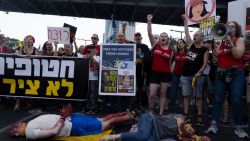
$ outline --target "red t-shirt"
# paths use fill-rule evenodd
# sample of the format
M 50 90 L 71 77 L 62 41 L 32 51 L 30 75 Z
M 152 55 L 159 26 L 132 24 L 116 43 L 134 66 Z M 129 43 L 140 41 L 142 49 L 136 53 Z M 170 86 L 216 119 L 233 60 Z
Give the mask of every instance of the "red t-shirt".
M 166 73 L 170 72 L 170 59 L 172 50 L 169 48 L 160 48 L 162 47 L 158 44 L 156 44 L 155 49 L 153 55 L 153 57 L 152 70 L 156 72 L 162 72 Z
M 181 75 L 183 71 L 184 66 L 187 60 L 187 53 L 185 52 L 181 53 L 177 53 L 174 55 L 175 61 L 175 63 L 173 73 L 178 74 L 176 75 Z
M 232 68 L 233 65 L 236 65 L 238 69 L 239 68 L 243 68 L 243 57 L 242 57 L 239 59 L 235 59 L 232 54 L 231 49 L 232 51 L 231 47 L 228 46 L 225 41 L 223 41 L 219 49 L 218 62 L 218 66 L 225 69 L 229 69 Z M 237 39 L 232 43 L 235 45 L 237 40 Z
M 84 55 L 88 55 L 86 54 L 90 53 L 90 47 L 93 45 L 87 45 L 83 50 L 82 54 Z M 98 69 L 99 68 L 95 67 L 93 62 L 91 60 L 89 65 L 90 71 L 94 71 L 94 69 Z M 99 56 L 100 56 L 100 45 L 97 45 L 95 46 L 96 50 L 96 55 Z
M 12 52 L 11 48 L 7 47 L 0 47 L 0 53 L 2 53 L 11 54 Z

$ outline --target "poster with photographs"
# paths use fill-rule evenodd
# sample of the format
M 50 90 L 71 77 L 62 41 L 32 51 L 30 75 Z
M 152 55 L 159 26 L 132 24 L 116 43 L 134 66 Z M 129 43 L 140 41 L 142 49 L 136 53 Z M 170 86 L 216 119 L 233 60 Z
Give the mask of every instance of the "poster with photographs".
M 123 96 L 135 96 L 136 84 L 135 85 L 136 75 L 136 65 L 135 67 L 136 61 L 136 48 L 135 44 L 102 44 L 101 46 L 100 63 L 99 90 L 99 94 L 102 95 Z

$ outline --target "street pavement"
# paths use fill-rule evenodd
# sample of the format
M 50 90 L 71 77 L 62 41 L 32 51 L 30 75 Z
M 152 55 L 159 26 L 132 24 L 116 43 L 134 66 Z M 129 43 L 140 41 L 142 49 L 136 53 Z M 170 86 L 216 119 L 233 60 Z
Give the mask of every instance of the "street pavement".
M 57 114 L 58 108 L 53 103 L 47 104 L 39 104 L 28 110 L 26 109 L 22 109 L 19 111 L 15 111 L 14 113 L 13 109 L 14 103 L 12 102 L 7 102 L 7 105 L 6 103 L 2 104 L 1 102 L 0 107 L 0 141 L 23 141 L 26 139 L 24 138 L 14 138 L 8 135 L 8 134 L 6 130 L 11 124 L 18 121 L 22 121 L 26 122 L 42 114 L 53 113 Z M 214 141 L 243 141 L 241 139 L 237 138 L 234 132 L 232 123 L 228 124 L 219 124 L 219 129 L 220 129 L 218 133 L 214 135 L 208 134 L 209 137 Z M 114 128 L 114 133 L 117 133 L 124 132 L 128 131 L 131 126 L 131 122 L 127 124 L 123 124 L 118 126 Z M 206 126 L 201 128 L 195 127 L 197 131 L 198 135 L 207 135 L 204 132 L 208 127 L 209 122 L 206 118 L 205 122 Z M 108 110 L 107 106 L 106 109 L 102 107 L 102 110 L 97 113 L 98 115 L 99 116 L 107 114 L 107 108 Z M 75 112 L 77 112 L 81 113 L 82 111 L 80 110 L 83 110 L 79 107 L 75 109 Z M 247 124 L 245 130 L 248 130 L 247 131 L 250 136 L 250 131 L 247 127 Z M 246 141 L 248 139 L 242 139 Z M 75 105 L 79 105 L 79 103 Z

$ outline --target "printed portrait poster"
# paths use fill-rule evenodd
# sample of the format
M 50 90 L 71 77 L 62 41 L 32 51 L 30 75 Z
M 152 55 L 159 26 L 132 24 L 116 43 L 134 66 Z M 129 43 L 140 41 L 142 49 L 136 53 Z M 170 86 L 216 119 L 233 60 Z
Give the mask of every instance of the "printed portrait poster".
M 187 18 L 188 22 L 188 25 L 198 24 L 201 21 L 210 17 L 215 16 L 216 16 L 216 0 L 185 0 L 185 14 Z
M 99 94 L 102 95 L 123 96 L 135 96 L 136 88 L 135 79 L 136 81 L 136 48 L 135 44 L 102 44 L 101 46 L 100 63 L 99 84 Z
M 199 24 L 199 27 L 202 32 L 203 32 L 204 38 L 203 40 L 205 41 L 207 40 L 211 40 L 212 38 L 210 36 L 211 30 L 214 25 L 219 22 L 219 16 L 214 16 L 210 17 L 201 21 Z

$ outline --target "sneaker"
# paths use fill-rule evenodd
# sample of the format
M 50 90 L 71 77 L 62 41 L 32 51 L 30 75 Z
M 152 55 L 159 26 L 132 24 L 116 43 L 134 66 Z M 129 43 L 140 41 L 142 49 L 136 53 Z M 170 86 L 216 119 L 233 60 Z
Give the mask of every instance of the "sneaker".
M 96 113 L 95 109 L 94 111 L 93 109 L 90 113 L 90 114 L 95 115 Z
M 84 114 L 89 114 L 87 115 L 92 114 L 93 111 L 91 110 L 88 111 Z
M 218 130 L 217 126 L 215 125 L 217 124 L 211 124 L 209 128 L 204 132 L 207 133 L 211 133 L 216 134 Z
M 240 138 L 249 138 L 248 134 L 242 129 L 240 128 L 237 129 L 233 132 Z

